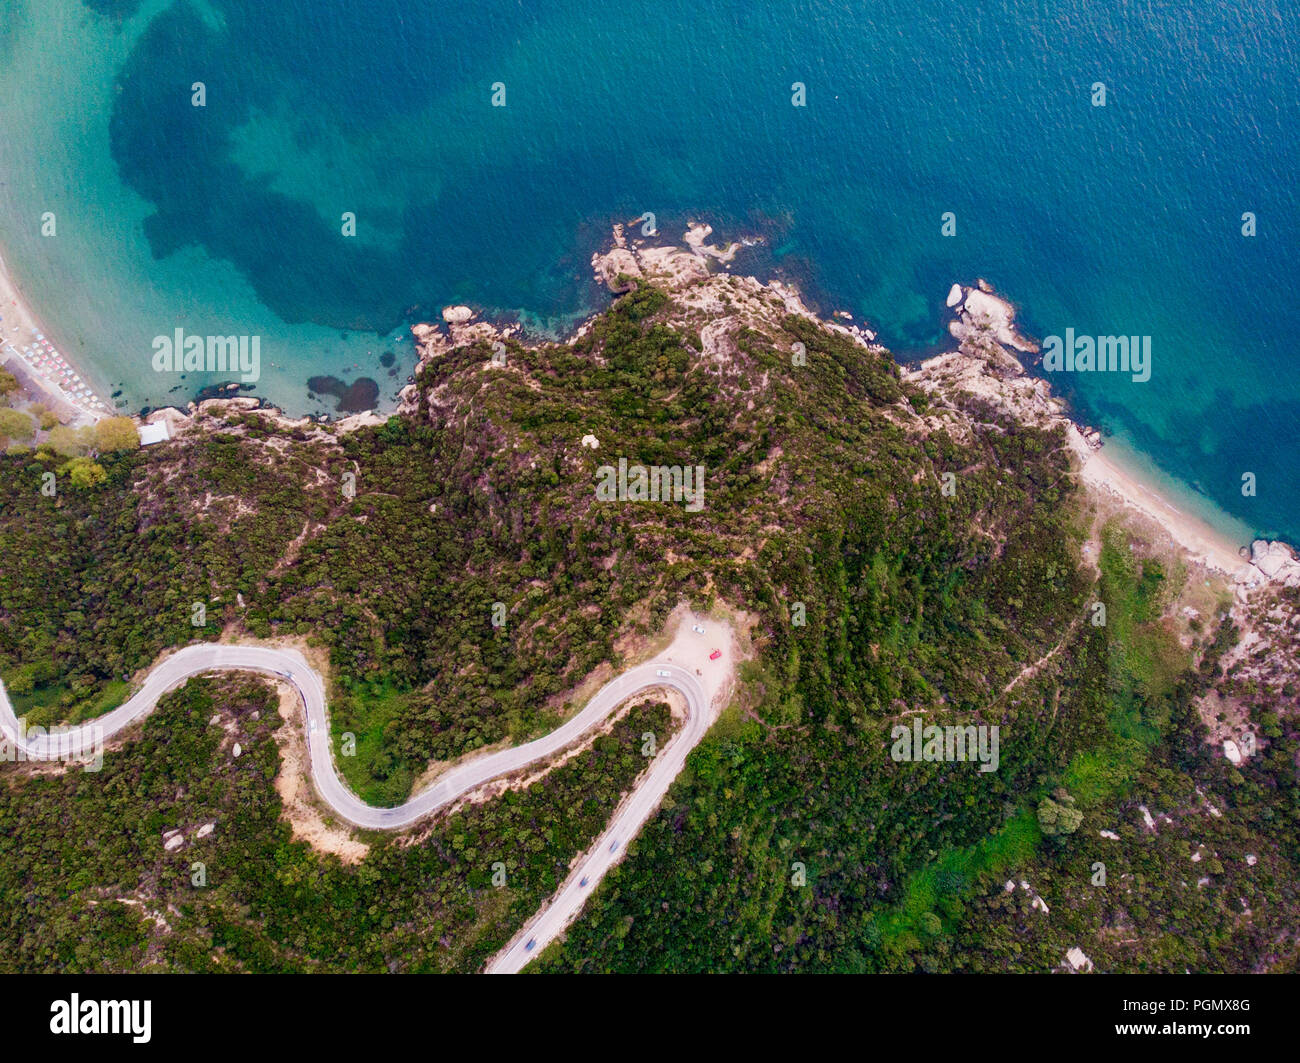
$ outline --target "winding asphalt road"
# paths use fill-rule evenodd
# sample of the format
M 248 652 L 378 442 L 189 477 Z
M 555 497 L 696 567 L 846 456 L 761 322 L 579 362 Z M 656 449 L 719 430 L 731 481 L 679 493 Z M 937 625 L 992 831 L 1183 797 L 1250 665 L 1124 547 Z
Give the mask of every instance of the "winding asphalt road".
M 393 808 L 374 807 L 360 800 L 340 778 L 332 757 L 324 682 L 301 654 L 293 649 L 211 644 L 189 645 L 163 660 L 149 673 L 140 689 L 125 704 L 78 729 L 77 740 L 107 739 L 151 711 L 162 696 L 197 675 L 221 671 L 247 671 L 273 674 L 291 684 L 301 696 L 305 709 L 312 777 L 319 795 L 336 814 L 359 828 L 399 829 L 449 805 L 466 793 L 490 781 L 552 756 L 604 721 L 622 702 L 644 690 L 673 687 L 685 697 L 688 721 L 659 752 L 637 786 L 622 803 L 603 834 L 581 859 L 559 890 L 487 966 L 488 973 L 516 973 L 562 931 L 656 808 L 693 748 L 711 725 L 710 702 L 703 683 L 691 670 L 672 663 L 665 654 L 626 671 L 600 689 L 580 712 L 550 733 L 529 743 L 480 757 L 449 770 L 434 785 Z M 55 759 L 65 738 L 23 734 L 5 686 L 0 680 L 0 730 L 30 760 Z

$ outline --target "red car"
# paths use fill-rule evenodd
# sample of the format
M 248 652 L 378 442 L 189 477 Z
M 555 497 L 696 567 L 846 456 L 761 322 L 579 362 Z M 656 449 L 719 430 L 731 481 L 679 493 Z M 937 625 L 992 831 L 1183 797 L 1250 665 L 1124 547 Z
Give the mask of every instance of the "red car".
M 716 649 L 710 654 L 709 659 L 714 660 L 721 658 L 721 651 L 718 649 Z

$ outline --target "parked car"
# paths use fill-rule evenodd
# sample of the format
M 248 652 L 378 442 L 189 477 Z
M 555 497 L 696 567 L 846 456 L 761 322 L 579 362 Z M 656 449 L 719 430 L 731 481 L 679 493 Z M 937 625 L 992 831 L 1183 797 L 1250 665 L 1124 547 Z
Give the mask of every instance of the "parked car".
M 667 670 L 663 669 L 656 670 L 656 675 L 659 677 L 670 677 L 671 673 Z
M 721 651 L 718 649 L 714 649 L 709 656 L 709 660 L 718 660 L 721 656 Z
M 696 633 L 702 634 L 705 633 L 705 628 L 702 626 L 697 624 L 692 626 L 692 630 Z

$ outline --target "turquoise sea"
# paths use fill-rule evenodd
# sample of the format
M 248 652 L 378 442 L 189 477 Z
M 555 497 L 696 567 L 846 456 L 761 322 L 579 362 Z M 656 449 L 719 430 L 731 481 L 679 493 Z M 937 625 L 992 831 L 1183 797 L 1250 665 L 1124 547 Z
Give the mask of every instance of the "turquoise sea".
M 151 339 L 172 333 L 260 335 L 263 371 L 255 392 L 294 413 L 335 411 L 335 399 L 309 395 L 309 377 L 374 381 L 389 406 L 415 362 L 406 327 L 454 301 L 525 320 L 534 331 L 560 334 L 608 299 L 590 281 L 589 259 L 616 222 L 654 211 L 662 233 L 678 234 L 690 218 L 711 221 L 718 237 L 763 236 L 736 267 L 796 281 L 823 311 L 846 308 L 903 356 L 920 356 L 942 341 L 949 284 L 984 277 L 1017 304 L 1030 334 L 1151 335 L 1154 367 L 1146 384 L 1107 374 L 1055 379 L 1082 420 L 1108 431 L 1180 484 L 1178 499 L 1224 526 L 1300 540 L 1300 487 L 1293 472 L 1300 425 L 1294 311 L 1300 280 L 1296 178 L 1300 170 L 1300 23 L 1294 6 L 1273 0 L 1210 2 L 991 0 L 987 3 L 667 0 L 647 5 L 507 0 L 0 0 L 0 249 L 49 332 L 104 393 L 119 391 L 131 409 L 187 401 L 212 378 L 154 373 Z M 956 214 L 956 235 L 940 234 L 944 211 Z M 1242 473 L 1256 474 L 1257 494 L 1242 496 Z M 356 214 L 356 236 L 341 234 L 343 213 Z M 806 107 L 792 106 L 793 83 L 805 85 Z M 58 219 L 55 237 L 40 232 L 47 211 Z M 207 106 L 192 106 L 194 83 L 203 82 Z M 1105 83 L 1106 107 L 1093 106 L 1094 83 Z M 1255 215 L 1256 236 L 1241 234 L 1245 212 Z M 494 84 L 504 85 L 505 107 L 492 107 Z

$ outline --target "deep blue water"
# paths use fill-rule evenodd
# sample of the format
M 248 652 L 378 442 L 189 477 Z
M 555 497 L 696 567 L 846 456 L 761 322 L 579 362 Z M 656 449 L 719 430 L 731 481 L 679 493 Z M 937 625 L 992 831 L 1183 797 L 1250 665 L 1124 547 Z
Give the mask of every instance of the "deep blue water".
M 1283 3 L 1031 2 L 660 2 L 648 5 L 390 0 L 0 0 L 0 245 L 50 329 L 97 379 L 139 406 L 186 400 L 207 380 L 191 374 L 183 383 L 152 373 L 150 339 L 175 329 L 263 336 L 262 394 L 295 413 L 331 409 L 307 397 L 308 376 L 374 377 L 389 402 L 414 362 L 405 326 L 457 301 L 561 331 L 605 300 L 591 283 L 588 261 L 615 221 L 655 211 L 663 233 L 679 233 L 688 217 L 711 221 L 719 237 L 764 236 L 743 265 L 795 279 L 825 311 L 845 307 L 902 354 L 924 352 L 942 339 L 948 285 L 984 277 L 1017 303 L 1030 333 L 1150 334 L 1154 369 L 1147 384 L 1105 374 L 1054 380 L 1084 420 L 1115 433 L 1253 530 L 1300 540 L 1300 490 L 1292 471 L 1300 427 L 1293 316 L 1299 276 L 1296 176 L 1300 169 L 1300 23 Z M 48 208 L 61 214 L 58 240 L 41 239 L 36 220 Z M 342 212 L 357 213 L 357 237 L 340 235 Z M 207 107 L 191 106 L 193 82 L 205 82 Z M 1091 106 L 1092 84 L 1106 83 L 1107 106 Z M 807 107 L 791 106 L 793 82 L 805 83 Z M 956 236 L 940 235 L 943 212 L 956 213 Z M 1257 475 L 1257 495 L 1241 495 L 1242 472 Z M 1257 215 L 1257 236 L 1241 235 L 1243 212 Z M 490 106 L 494 82 L 506 85 L 506 107 Z M 397 355 L 393 376 L 378 361 L 385 350 Z

